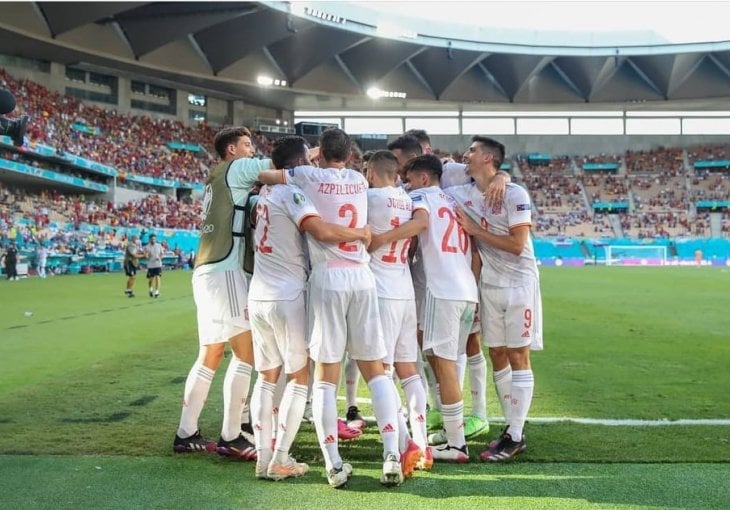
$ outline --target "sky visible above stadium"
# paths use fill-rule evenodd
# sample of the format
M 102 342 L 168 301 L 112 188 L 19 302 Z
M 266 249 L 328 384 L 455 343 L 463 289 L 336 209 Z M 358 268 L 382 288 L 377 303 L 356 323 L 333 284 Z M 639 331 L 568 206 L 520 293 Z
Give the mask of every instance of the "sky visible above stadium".
M 401 0 L 397 1 L 312 2 L 292 2 L 300 6 L 308 5 L 348 19 L 382 27 L 382 35 L 397 38 L 416 34 L 465 41 L 526 45 L 573 46 L 623 46 L 702 43 L 730 40 L 730 3 L 705 1 L 685 2 L 650 1 L 529 1 L 513 0 L 508 2 Z

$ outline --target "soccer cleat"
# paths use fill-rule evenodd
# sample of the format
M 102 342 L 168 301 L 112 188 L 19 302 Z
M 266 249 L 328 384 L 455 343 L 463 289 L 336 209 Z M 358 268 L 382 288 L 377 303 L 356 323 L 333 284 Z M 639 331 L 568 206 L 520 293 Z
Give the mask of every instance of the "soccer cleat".
M 255 461 L 257 457 L 255 446 L 250 442 L 240 433 L 239 436 L 231 441 L 227 441 L 220 438 L 216 449 L 219 455 L 235 458 L 246 461 Z
M 466 444 L 460 448 L 445 443 L 434 447 L 432 451 L 434 460 L 458 463 L 465 463 L 469 461 L 468 449 Z
M 418 464 L 420 463 L 423 456 L 423 453 L 413 440 L 409 440 L 405 451 L 400 453 L 400 460 L 402 469 L 403 477 L 407 478 L 411 477 Z
M 159 292 L 156 292 L 154 296 L 154 298 L 159 298 L 160 295 Z
M 262 460 L 257 459 L 255 469 L 255 477 L 258 479 L 268 479 L 268 463 Z
M 505 429 L 498 441 L 490 443 L 490 447 L 480 454 L 480 460 L 487 462 L 504 462 L 512 459 L 526 450 L 526 443 L 524 435 L 520 441 L 514 441 L 509 433 Z
M 241 423 L 241 433 L 246 440 L 251 444 L 255 445 L 255 438 L 253 430 L 251 423 Z
M 349 427 L 345 422 L 338 418 L 338 436 L 339 440 L 346 441 L 353 440 L 357 438 L 362 435 L 362 431 L 359 429 Z
M 345 485 L 348 481 L 352 474 L 352 466 L 347 463 L 343 463 L 340 468 L 333 468 L 327 473 L 327 477 L 329 485 L 334 488 L 339 488 Z
M 149 289 L 149 297 L 153 297 L 153 290 L 151 289 Z
M 428 446 L 423 454 L 416 467 L 416 469 L 420 470 L 429 471 L 432 469 L 434 460 L 433 455 L 432 447 Z
M 381 484 L 392 487 L 402 484 L 404 477 L 398 454 L 391 452 L 386 455 L 380 480 Z
M 186 438 L 181 438 L 176 434 L 173 445 L 173 449 L 176 453 L 199 452 L 205 451 L 212 452 L 216 450 L 216 443 L 205 438 L 201 435 L 200 431 L 196 431 L 196 433 Z
M 305 475 L 309 470 L 309 466 L 305 463 L 297 463 L 295 459 L 289 457 L 286 463 L 280 464 L 272 460 L 268 465 L 267 476 L 270 479 L 277 481 L 289 478 L 296 478 Z
M 431 445 L 440 445 L 446 443 L 447 439 L 445 430 L 441 430 L 428 435 L 428 443 Z
M 440 412 L 434 409 L 427 409 L 426 421 L 428 430 L 437 430 L 443 428 L 443 420 Z
M 366 422 L 361 415 L 357 406 L 349 406 L 346 415 L 346 422 L 347 426 L 353 428 L 362 430 L 368 426 Z
M 464 434 L 467 439 L 489 431 L 489 425 L 488 421 L 480 418 L 476 416 L 467 416 L 464 420 Z

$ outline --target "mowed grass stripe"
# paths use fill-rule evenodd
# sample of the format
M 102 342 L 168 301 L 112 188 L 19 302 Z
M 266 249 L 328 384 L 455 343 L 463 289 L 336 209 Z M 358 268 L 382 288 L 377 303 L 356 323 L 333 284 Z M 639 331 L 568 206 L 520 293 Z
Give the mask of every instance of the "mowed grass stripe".
M 357 466 L 347 489 L 336 491 L 327 486 L 321 469 L 315 469 L 303 478 L 279 483 L 254 480 L 251 463 L 210 462 L 201 457 L 157 458 L 35 456 L 31 457 L 0 456 L 0 502 L 4 508 L 27 509 L 104 508 L 116 509 L 137 508 L 297 509 L 302 508 L 414 509 L 425 508 L 451 509 L 456 508 L 549 508 L 572 509 L 597 508 L 696 508 L 700 509 L 725 508 L 730 497 L 727 483 L 727 465 L 690 464 L 659 465 L 614 464 L 530 464 L 439 466 L 430 474 L 419 473 L 399 488 L 385 489 L 378 483 L 379 467 L 375 464 Z

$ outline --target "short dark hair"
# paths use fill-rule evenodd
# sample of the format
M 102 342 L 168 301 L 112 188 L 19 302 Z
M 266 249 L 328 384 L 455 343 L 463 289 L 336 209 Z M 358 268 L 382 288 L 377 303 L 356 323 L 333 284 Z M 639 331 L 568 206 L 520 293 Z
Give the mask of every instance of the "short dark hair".
M 472 142 L 476 142 L 480 143 L 485 151 L 492 154 L 495 167 L 498 171 L 505 159 L 505 146 L 501 143 L 491 138 L 483 136 L 477 135 L 472 137 Z
M 391 151 L 385 150 L 379 150 L 381 151 L 374 152 L 368 161 L 368 172 L 374 172 L 381 176 L 394 179 L 398 169 L 398 161 Z
M 346 162 L 350 155 L 352 140 L 343 129 L 336 128 L 331 128 L 324 131 L 319 138 L 322 156 L 325 161 L 331 161 Z
M 410 154 L 417 156 L 423 154 L 423 149 L 418 139 L 414 136 L 406 134 L 399 137 L 392 141 L 387 145 L 387 149 L 392 151 L 397 149 L 401 150 L 403 154 Z
M 274 166 L 279 169 L 288 168 L 307 163 L 307 141 L 301 136 L 288 135 L 277 139 L 273 143 L 271 157 Z
M 378 151 L 368 150 L 364 152 L 362 158 L 364 163 L 365 162 L 369 162 L 370 158 Z
M 426 172 L 432 179 L 439 180 L 441 178 L 443 171 L 442 163 L 438 157 L 432 154 L 424 154 L 426 155 L 421 155 L 408 161 L 405 165 L 404 170 L 406 174 L 409 172 Z
M 229 127 L 221 130 L 217 133 L 214 139 L 214 145 L 216 153 L 224 160 L 226 156 L 226 149 L 228 145 L 237 143 L 238 139 L 244 136 L 251 138 L 251 133 L 246 127 Z
M 429 136 L 425 130 L 421 129 L 410 129 L 403 134 L 406 135 L 414 136 L 421 144 L 425 143 L 431 146 L 431 141 Z

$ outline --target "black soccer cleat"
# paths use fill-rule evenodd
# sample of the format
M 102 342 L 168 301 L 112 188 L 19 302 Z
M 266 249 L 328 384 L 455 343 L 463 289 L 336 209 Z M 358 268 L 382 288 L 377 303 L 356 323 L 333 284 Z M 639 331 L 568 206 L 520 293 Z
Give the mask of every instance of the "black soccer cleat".
M 247 461 L 253 461 L 257 460 L 257 455 L 255 446 L 244 437 L 243 434 L 239 434 L 239 436 L 231 441 L 227 441 L 220 438 L 219 439 L 216 450 L 219 455 Z
M 526 450 L 526 443 L 524 433 L 521 441 L 514 441 L 509 433 L 505 429 L 499 439 L 495 442 L 490 443 L 489 448 L 480 454 L 480 460 L 487 462 L 502 462 L 511 460 Z
M 212 452 L 216 451 L 216 446 L 215 442 L 210 441 L 201 435 L 200 431 L 197 431 L 196 433 L 186 438 L 182 438 L 176 434 L 173 445 L 173 451 L 177 453 L 200 452 Z

